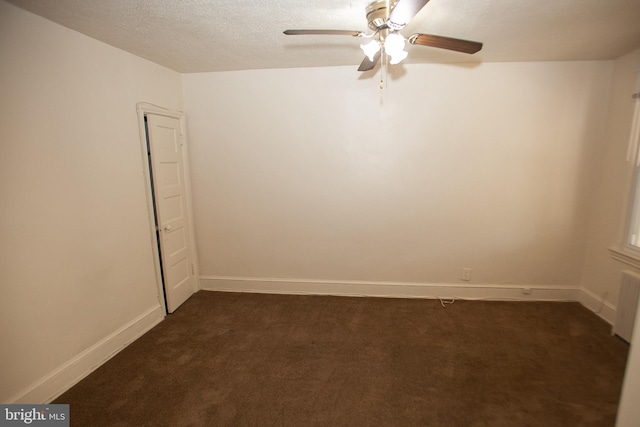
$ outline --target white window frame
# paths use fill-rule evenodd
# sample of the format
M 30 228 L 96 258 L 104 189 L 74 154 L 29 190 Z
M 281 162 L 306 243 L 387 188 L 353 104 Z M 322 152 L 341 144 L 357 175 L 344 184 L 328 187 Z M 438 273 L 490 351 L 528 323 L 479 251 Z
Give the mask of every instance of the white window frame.
M 621 246 L 621 249 L 615 248 L 609 248 L 612 257 L 617 260 L 640 269 L 640 72 L 637 79 L 636 89 L 632 96 L 634 107 L 633 118 L 627 154 L 627 162 L 633 162 L 633 169 L 631 190 L 627 218 L 624 235 L 624 241 Z
M 629 214 L 626 229 L 624 247 L 640 254 L 640 185 L 639 181 L 640 177 L 640 92 L 637 90 L 632 96 L 634 107 L 632 126 L 630 134 L 627 157 L 627 161 L 631 161 L 634 165 L 633 182 L 629 210 Z
M 636 163 L 633 173 L 632 189 L 629 206 L 629 211 L 625 237 L 624 248 L 640 256 L 640 167 Z M 636 110 L 640 110 L 640 108 L 636 108 Z M 637 118 L 640 114 L 636 114 Z

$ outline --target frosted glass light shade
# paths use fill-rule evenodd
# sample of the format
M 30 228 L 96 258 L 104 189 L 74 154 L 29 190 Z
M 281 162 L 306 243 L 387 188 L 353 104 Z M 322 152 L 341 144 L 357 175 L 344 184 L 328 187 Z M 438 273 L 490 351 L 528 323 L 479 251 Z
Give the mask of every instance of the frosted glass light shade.
M 375 55 L 380 49 L 380 43 L 376 40 L 371 40 L 369 43 L 360 45 L 361 48 L 370 61 L 373 61 L 373 59 Z
M 390 33 L 386 38 L 384 42 L 384 47 L 386 54 L 390 56 L 390 64 L 397 64 L 406 58 L 408 54 L 404 49 L 405 45 L 405 41 L 403 37 L 396 33 Z
M 390 59 L 389 63 L 394 65 L 399 63 L 403 60 L 408 56 L 408 52 L 404 51 L 400 51 L 400 52 L 395 53 L 392 55 L 390 55 Z

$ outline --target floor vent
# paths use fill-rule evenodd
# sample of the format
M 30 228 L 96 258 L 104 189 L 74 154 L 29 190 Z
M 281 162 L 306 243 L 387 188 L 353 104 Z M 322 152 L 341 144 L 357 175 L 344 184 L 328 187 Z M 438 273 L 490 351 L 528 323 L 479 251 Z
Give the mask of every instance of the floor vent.
M 640 292 L 640 275 L 629 271 L 623 271 L 622 274 L 618 304 L 616 310 L 616 315 L 612 333 L 626 341 L 630 343 L 633 330 Z

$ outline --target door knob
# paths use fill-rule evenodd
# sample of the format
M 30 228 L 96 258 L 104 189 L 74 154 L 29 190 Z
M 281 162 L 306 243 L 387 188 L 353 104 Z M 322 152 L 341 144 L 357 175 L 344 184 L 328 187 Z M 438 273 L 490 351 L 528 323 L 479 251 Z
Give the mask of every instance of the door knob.
M 164 231 L 167 232 L 171 231 L 171 226 L 168 224 L 164 226 Z

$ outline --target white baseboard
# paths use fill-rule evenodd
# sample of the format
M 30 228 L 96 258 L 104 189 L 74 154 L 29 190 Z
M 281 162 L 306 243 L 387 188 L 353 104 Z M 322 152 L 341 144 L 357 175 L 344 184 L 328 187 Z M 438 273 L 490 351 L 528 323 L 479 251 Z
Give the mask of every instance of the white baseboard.
M 586 307 L 595 313 L 610 324 L 613 324 L 615 320 L 616 308 L 615 306 L 585 288 L 581 288 L 579 302 Z
M 408 298 L 425 298 L 429 299 L 442 298 L 532 301 L 579 301 L 580 287 L 574 286 L 562 286 L 558 287 L 538 286 L 471 284 L 435 284 L 392 282 L 328 281 L 297 279 L 252 278 L 210 276 L 200 276 L 200 286 L 202 290 L 236 292 L 293 294 L 331 295 L 342 296 L 362 296 Z
M 536 301 L 566 301 L 579 302 L 609 323 L 614 324 L 616 307 L 583 287 L 575 286 L 536 286 L 473 284 L 436 284 L 388 282 L 340 281 L 328 281 L 297 279 L 254 278 L 211 276 L 199 276 L 200 288 L 204 290 L 216 291 L 287 294 L 384 297 L 405 298 L 424 298 L 428 299 L 447 298 L 490 300 Z
M 86 350 L 76 356 L 30 386 L 13 396 L 7 403 L 47 404 L 67 390 L 114 356 L 132 342 L 148 331 L 164 319 L 164 311 L 161 305 L 156 305 Z

